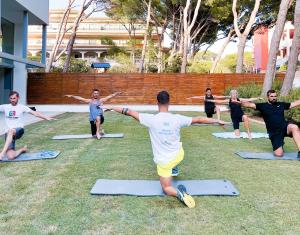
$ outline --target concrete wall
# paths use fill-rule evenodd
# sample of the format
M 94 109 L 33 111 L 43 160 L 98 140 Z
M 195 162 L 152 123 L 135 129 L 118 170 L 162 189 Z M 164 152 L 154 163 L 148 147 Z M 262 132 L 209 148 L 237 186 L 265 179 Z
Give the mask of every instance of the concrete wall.
M 27 90 L 27 74 L 26 65 L 15 61 L 14 63 L 13 78 L 13 89 L 19 92 L 20 94 L 20 103 L 24 104 L 28 103 L 26 102 Z M 22 37 L 19 36 L 22 35 L 23 29 L 23 25 L 18 24 L 16 25 L 15 26 L 15 40 L 14 38 L 15 43 L 14 48 L 14 52 L 15 56 L 22 57 Z
M 15 0 L 22 5 L 32 13 L 43 21 L 44 21 L 44 23 L 48 24 L 49 20 L 49 0 Z

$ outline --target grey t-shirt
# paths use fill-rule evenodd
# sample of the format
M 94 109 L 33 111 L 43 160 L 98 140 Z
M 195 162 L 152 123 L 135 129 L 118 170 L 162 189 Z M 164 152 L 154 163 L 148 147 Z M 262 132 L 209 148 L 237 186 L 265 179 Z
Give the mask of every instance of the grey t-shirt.
M 89 120 L 91 121 L 95 121 L 97 116 L 99 116 L 103 115 L 103 111 L 101 107 L 99 106 L 103 104 L 98 100 L 96 101 L 91 101 L 89 104 L 89 109 L 90 111 L 89 116 Z

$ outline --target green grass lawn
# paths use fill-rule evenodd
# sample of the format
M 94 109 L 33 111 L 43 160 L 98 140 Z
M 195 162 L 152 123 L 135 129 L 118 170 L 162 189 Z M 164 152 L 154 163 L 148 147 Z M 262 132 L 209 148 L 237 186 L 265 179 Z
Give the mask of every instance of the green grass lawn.
M 11 163 L 0 163 L 0 234 L 166 234 L 300 234 L 300 161 L 279 161 L 245 160 L 234 155 L 234 151 L 271 151 L 271 145 L 268 139 L 216 139 L 210 132 L 224 131 L 218 126 L 201 127 L 190 127 L 182 129 L 182 140 L 185 151 L 185 158 L 180 168 L 181 172 L 179 179 L 227 179 L 234 183 L 241 193 L 239 197 L 229 197 L 203 196 L 195 197 L 197 207 L 189 210 L 175 198 L 169 197 L 100 196 L 92 196 L 89 192 L 98 178 L 115 179 L 157 179 L 156 167 L 152 159 L 150 140 L 146 129 L 132 119 L 115 113 L 106 113 L 104 128 L 107 133 L 125 133 L 125 139 L 97 139 L 52 141 L 51 136 L 62 134 L 76 134 L 89 133 L 89 123 L 86 114 L 73 114 L 67 113 L 59 116 L 59 120 L 51 122 L 40 122 L 26 127 L 24 138 L 17 142 L 18 146 L 27 145 L 33 151 L 49 149 L 62 151 L 56 159 L 48 160 Z M 285 151 L 296 151 L 296 147 L 291 139 L 286 139 Z M 266 131 L 262 125 L 252 124 L 252 131 Z M 183 113 L 192 117 L 198 113 Z M 4 145 L 0 140 L 0 147 Z

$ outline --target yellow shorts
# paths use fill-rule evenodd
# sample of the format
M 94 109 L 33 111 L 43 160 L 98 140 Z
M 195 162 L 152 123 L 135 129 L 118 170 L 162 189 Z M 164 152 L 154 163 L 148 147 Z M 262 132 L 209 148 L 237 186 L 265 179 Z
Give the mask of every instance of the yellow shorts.
M 174 168 L 176 166 L 183 160 L 184 156 L 184 151 L 182 147 L 179 151 L 179 153 L 177 154 L 175 159 L 166 164 L 160 165 L 162 164 L 158 164 L 157 167 L 157 171 L 159 176 L 164 177 L 168 177 L 172 176 L 172 168 Z

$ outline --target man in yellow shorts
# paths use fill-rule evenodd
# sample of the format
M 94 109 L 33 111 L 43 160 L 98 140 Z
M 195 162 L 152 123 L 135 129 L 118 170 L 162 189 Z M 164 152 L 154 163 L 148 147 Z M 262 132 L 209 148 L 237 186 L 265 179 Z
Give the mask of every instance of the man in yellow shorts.
M 148 128 L 150 136 L 154 160 L 157 166 L 157 171 L 160 178 L 160 182 L 163 190 L 167 195 L 176 197 L 190 208 L 195 207 L 195 200 L 188 194 L 184 185 L 178 185 L 176 189 L 172 184 L 172 175 L 178 175 L 178 170 L 177 165 L 184 159 L 184 151 L 182 147 L 182 143 L 180 141 L 180 128 L 189 126 L 194 123 L 218 123 L 222 125 L 226 124 L 223 121 L 209 118 L 197 117 L 189 117 L 168 112 L 169 106 L 169 94 L 165 91 L 158 92 L 157 98 L 159 113 L 153 114 L 139 113 L 133 110 L 126 108 L 110 107 L 106 106 L 105 108 L 110 109 L 115 111 L 132 117 Z

